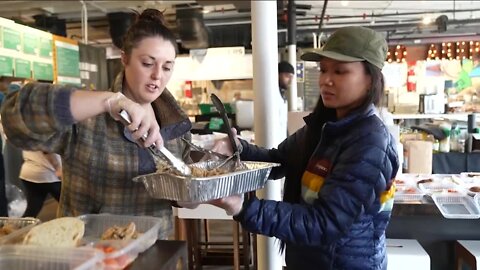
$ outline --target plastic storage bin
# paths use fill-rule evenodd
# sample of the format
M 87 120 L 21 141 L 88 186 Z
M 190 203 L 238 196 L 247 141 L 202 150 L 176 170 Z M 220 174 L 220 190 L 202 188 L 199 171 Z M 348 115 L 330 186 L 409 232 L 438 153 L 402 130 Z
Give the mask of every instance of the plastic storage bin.
M 139 253 L 143 252 L 154 244 L 158 238 L 158 234 L 162 220 L 154 217 L 138 216 L 129 216 L 102 214 L 95 215 L 93 214 L 78 216 L 78 218 L 85 222 L 85 233 L 82 241 L 88 246 L 92 246 L 97 248 L 105 253 L 105 269 L 123 269 L 135 259 Z M 101 240 L 101 236 L 106 229 L 115 226 L 124 226 L 129 224 L 130 222 L 134 222 L 136 227 L 136 231 L 140 233 L 137 239 L 127 240 Z
M 103 253 L 95 249 L 89 248 L 48 248 L 32 246 L 12 245 L 0 246 L 0 269 L 19 270 L 91 270 L 102 269 L 103 265 L 102 260 L 104 256 Z

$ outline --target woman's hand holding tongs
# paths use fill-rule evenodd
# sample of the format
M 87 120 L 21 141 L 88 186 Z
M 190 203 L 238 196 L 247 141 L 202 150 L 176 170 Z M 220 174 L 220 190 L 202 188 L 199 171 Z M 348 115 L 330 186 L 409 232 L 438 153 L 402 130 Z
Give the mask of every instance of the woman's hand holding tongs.
M 142 105 L 133 101 L 126 97 L 121 93 L 117 92 L 106 100 L 107 111 L 115 120 L 123 122 L 119 114 L 123 109 L 127 112 L 130 118 L 130 123 L 124 123 L 127 129 L 131 132 L 132 138 L 134 140 L 142 147 L 149 147 L 154 143 L 158 149 L 163 145 L 163 140 L 160 134 L 160 128 L 154 114 L 151 104 Z

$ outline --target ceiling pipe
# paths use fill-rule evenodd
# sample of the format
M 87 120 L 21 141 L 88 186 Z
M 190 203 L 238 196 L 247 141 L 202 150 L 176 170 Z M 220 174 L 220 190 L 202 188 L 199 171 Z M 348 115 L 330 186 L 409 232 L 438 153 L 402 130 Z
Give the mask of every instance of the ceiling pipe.
M 320 21 L 318 27 L 317 34 L 319 34 L 320 33 L 322 29 L 321 30 L 323 22 L 323 21 L 325 14 L 327 6 L 328 0 L 325 0 L 324 3 L 322 10 Z
M 450 35 L 435 36 L 413 37 L 414 36 L 408 37 L 398 37 L 390 38 L 388 42 L 389 45 L 404 44 L 406 45 L 411 44 L 418 44 L 416 45 L 422 44 L 441 43 L 447 40 L 450 42 L 456 42 L 469 40 L 472 41 L 480 41 L 480 37 L 475 33 L 470 33 L 472 34 Z
M 383 31 L 394 30 L 400 28 L 409 28 L 418 27 L 421 31 L 424 27 L 419 20 L 417 23 L 407 23 L 385 24 L 376 24 L 372 25 L 366 21 L 364 24 L 360 24 L 368 27 L 374 30 L 379 31 Z M 465 26 L 469 24 L 476 23 L 480 23 L 480 18 L 475 19 L 451 20 L 447 21 L 449 26 L 460 25 Z M 344 24 L 340 25 L 333 23 L 329 23 L 327 28 L 323 28 L 322 31 L 327 33 L 336 31 L 340 28 L 344 27 Z M 316 24 L 301 24 L 297 29 L 298 32 L 309 32 L 314 30 Z M 351 22 L 351 24 L 359 25 L 358 22 Z
M 81 6 L 82 4 L 81 16 L 82 34 L 82 41 L 84 44 L 88 44 L 88 13 L 87 9 L 86 4 L 83 0 L 80 0 Z
M 423 11 L 419 12 L 412 12 L 392 13 L 374 14 L 370 14 L 365 16 L 367 17 L 372 17 L 376 18 L 380 17 L 399 16 L 417 15 L 430 14 L 452 13 L 475 12 L 480 11 L 480 9 L 472 9 L 460 10 L 450 9 L 448 10 L 440 10 L 428 12 Z M 330 16 L 330 19 L 344 19 L 363 18 L 364 16 L 363 14 L 359 15 L 342 15 Z M 315 17 L 302 17 L 304 18 L 300 18 L 296 19 L 299 21 L 304 20 L 315 20 Z
M 106 8 L 100 6 L 96 3 L 92 1 L 88 1 L 87 3 L 93 7 L 97 9 L 105 14 L 109 12 L 108 11 Z

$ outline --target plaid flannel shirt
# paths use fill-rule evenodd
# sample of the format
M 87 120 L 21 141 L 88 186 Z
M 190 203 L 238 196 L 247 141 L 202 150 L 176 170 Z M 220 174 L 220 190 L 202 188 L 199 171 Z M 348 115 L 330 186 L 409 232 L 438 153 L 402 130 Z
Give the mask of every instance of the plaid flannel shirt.
M 70 94 L 75 91 L 72 87 L 39 83 L 26 84 L 19 92 L 8 95 L 2 109 L 2 122 L 8 139 L 15 145 L 24 149 L 59 153 L 62 157 L 63 168 L 62 191 L 57 216 L 75 216 L 88 213 L 105 213 L 129 215 L 150 215 L 163 218 L 164 222 L 159 235 L 164 238 L 169 234 L 172 227 L 172 210 L 170 201 L 150 198 L 142 183 L 133 183 L 132 178 L 142 174 L 153 173 L 156 169 L 152 158 L 146 150 L 127 140 L 124 134 L 124 126 L 109 116 L 108 112 L 75 124 L 70 109 Z M 190 139 L 191 124 L 187 116 L 181 109 L 169 91 L 165 89 L 161 96 L 152 103 L 167 148 L 175 155 L 185 160 L 189 160 L 190 149 L 180 138 L 184 137 Z M 123 71 L 117 77 L 110 92 L 122 92 L 123 80 Z

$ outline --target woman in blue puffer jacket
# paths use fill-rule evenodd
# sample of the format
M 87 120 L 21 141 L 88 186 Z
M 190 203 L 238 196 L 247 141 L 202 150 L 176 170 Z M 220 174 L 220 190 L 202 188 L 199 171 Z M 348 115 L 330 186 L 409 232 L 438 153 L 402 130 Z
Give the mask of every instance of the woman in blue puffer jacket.
M 386 269 L 387 263 L 385 240 L 385 231 L 389 221 L 393 204 L 394 187 L 393 181 L 399 166 L 394 140 L 383 123 L 374 113 L 374 105 L 378 105 L 384 93 L 384 80 L 381 72 L 387 52 L 387 43 L 379 33 L 365 27 L 346 27 L 334 32 L 321 49 L 301 55 L 303 60 L 320 62 L 319 84 L 321 97 L 315 110 L 305 118 L 306 125 L 279 145 L 277 149 L 265 149 L 240 141 L 244 149 L 240 157 L 244 160 L 279 162 L 282 166 L 272 171 L 271 178 L 286 177 L 284 198 L 282 202 L 252 198 L 243 200 L 243 195 L 233 196 L 210 202 L 224 209 L 248 231 L 278 238 L 286 245 L 286 263 L 288 269 Z

